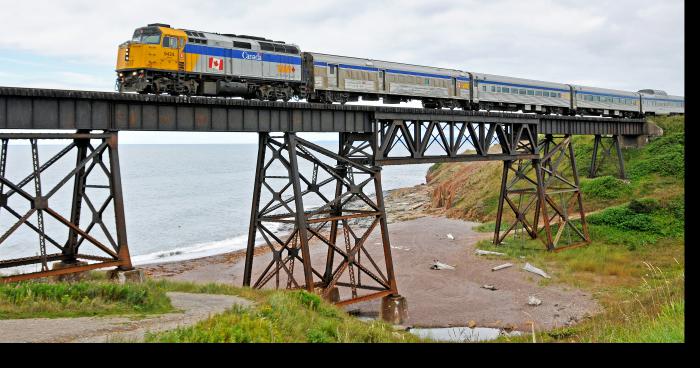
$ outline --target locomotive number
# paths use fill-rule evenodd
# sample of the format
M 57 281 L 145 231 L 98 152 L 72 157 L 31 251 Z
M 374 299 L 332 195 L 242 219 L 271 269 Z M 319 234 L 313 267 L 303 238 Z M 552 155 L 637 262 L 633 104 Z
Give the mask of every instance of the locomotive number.
M 283 74 L 290 74 L 295 72 L 296 70 L 294 66 L 290 65 L 277 65 L 277 69 L 278 73 Z

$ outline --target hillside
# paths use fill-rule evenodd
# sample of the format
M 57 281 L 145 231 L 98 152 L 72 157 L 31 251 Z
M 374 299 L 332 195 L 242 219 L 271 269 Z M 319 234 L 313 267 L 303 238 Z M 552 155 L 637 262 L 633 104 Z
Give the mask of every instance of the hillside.
M 684 165 L 684 117 L 656 117 L 649 120 L 664 129 L 664 135 L 641 148 L 622 149 L 629 180 L 620 180 L 615 177 L 616 169 L 611 161 L 602 167 L 597 178 L 587 179 L 594 137 L 575 137 L 574 146 L 592 243 L 586 247 L 554 253 L 544 252 L 541 241 L 508 238 L 504 246 L 495 247 L 487 240 L 480 247 L 507 253 L 511 258 L 532 263 L 549 271 L 558 282 L 590 290 L 605 308 L 605 312 L 589 321 L 573 327 L 552 331 L 540 337 L 546 341 L 684 341 Z M 432 194 L 431 209 L 433 213 L 466 220 L 484 222 L 483 231 L 492 231 L 497 208 L 502 162 L 476 162 L 472 163 L 438 164 L 430 168 L 426 179 Z

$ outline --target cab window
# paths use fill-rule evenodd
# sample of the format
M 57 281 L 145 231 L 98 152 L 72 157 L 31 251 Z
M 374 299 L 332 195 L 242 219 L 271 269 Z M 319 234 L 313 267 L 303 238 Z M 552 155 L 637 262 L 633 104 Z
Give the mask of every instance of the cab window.
M 161 31 L 157 28 L 142 28 L 136 30 L 132 38 L 132 42 L 146 44 L 156 44 L 154 45 L 160 44 L 161 38 Z
M 176 37 L 172 37 L 167 36 L 163 37 L 163 47 L 168 48 L 172 48 L 177 49 L 178 47 L 178 42 Z

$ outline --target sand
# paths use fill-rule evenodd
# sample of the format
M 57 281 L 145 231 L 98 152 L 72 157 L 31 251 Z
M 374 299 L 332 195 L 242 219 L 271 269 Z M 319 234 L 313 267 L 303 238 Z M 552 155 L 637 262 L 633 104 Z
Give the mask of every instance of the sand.
M 479 240 L 492 237 L 490 233 L 480 233 L 473 230 L 476 223 L 427 215 L 419 209 L 413 209 L 409 215 L 396 215 L 396 211 L 389 211 L 389 230 L 397 282 L 400 294 L 406 297 L 408 306 L 408 320 L 403 324 L 416 327 L 445 327 L 474 325 L 482 327 L 494 327 L 530 331 L 532 322 L 538 331 L 575 323 L 599 311 L 600 307 L 588 293 L 574 288 L 557 285 L 556 276 L 546 285 L 540 285 L 541 277 L 521 269 L 525 262 L 518 260 L 503 260 L 474 255 L 475 245 Z M 244 252 L 235 252 L 200 259 L 142 266 L 146 273 L 152 277 L 197 282 L 219 282 L 242 286 Z M 351 313 L 366 316 L 378 316 L 379 299 L 344 307 Z M 262 259 L 271 255 L 260 247 L 253 268 L 254 277 L 261 273 L 267 262 Z M 310 247 L 313 262 L 323 261 L 327 247 L 315 241 Z M 432 270 L 433 259 L 454 266 L 455 270 Z M 366 242 L 370 252 L 379 250 L 377 231 Z M 513 267 L 497 271 L 490 268 L 507 262 L 514 263 Z M 534 296 L 543 302 L 538 306 L 527 305 L 529 296 Z M 496 286 L 496 291 L 482 288 L 485 284 Z M 446 235 L 452 233 L 453 240 Z M 410 207 L 415 207 L 413 200 Z

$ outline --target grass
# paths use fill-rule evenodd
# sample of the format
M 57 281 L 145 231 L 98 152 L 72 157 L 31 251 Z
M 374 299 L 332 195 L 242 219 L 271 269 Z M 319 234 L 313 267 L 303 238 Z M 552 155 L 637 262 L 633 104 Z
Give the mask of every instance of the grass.
M 146 342 L 302 342 L 321 343 L 344 342 L 416 342 L 425 341 L 407 332 L 397 331 L 389 324 L 380 321 L 364 322 L 350 316 L 339 308 L 324 301 L 317 295 L 302 291 L 270 291 L 265 293 L 253 308 L 234 307 L 221 314 L 211 317 L 192 326 L 164 332 L 146 335 Z
M 396 331 L 392 325 L 380 321 L 364 322 L 349 315 L 338 307 L 324 301 L 319 296 L 303 291 L 292 291 L 260 290 L 213 283 L 205 284 L 150 279 L 143 283 L 122 285 L 106 281 L 102 272 L 91 272 L 84 281 L 69 283 L 54 283 L 28 282 L 0 285 L 0 319 L 77 317 L 88 316 L 131 315 L 136 317 L 175 311 L 165 293 L 173 291 L 195 293 L 234 295 L 251 300 L 255 303 L 253 307 L 247 308 L 235 306 L 223 313 L 213 316 L 193 326 L 147 335 L 146 342 L 386 342 L 412 342 L 429 341 L 404 331 Z M 117 339 L 110 342 L 135 342 Z
M 149 284 L 128 284 L 122 285 L 100 280 L 90 280 L 73 283 L 58 283 L 24 282 L 9 284 L 0 284 L 0 319 L 79 317 L 85 316 L 134 314 L 139 315 L 166 313 L 174 310 L 164 291 Z
M 546 252 L 541 241 L 508 237 L 505 245 L 494 247 L 489 240 L 479 243 L 478 248 L 506 253 L 513 263 L 523 264 L 529 262 L 551 274 L 553 279 L 541 279 L 542 284 L 557 283 L 565 287 L 572 286 L 590 291 L 603 307 L 603 312 L 574 326 L 564 327 L 536 334 L 537 341 L 565 342 L 684 342 L 684 228 L 685 222 L 684 191 L 684 117 L 655 117 L 648 120 L 664 129 L 664 136 L 654 139 L 645 147 L 622 149 L 628 180 L 616 179 L 617 168 L 611 160 L 601 167 L 597 178 L 586 178 L 592 152 L 593 137 L 574 136 L 574 147 L 592 244 L 555 253 Z M 495 207 L 486 206 L 497 198 L 500 181 L 500 163 L 442 164 L 431 169 L 427 182 L 435 187 L 433 206 L 448 216 L 483 222 L 476 231 L 494 232 Z M 477 176 L 463 188 L 459 187 L 460 176 Z M 531 335 L 498 340 L 527 342 L 532 341 Z M 488 194 L 479 202 L 469 196 L 467 191 Z M 507 217 L 503 220 L 508 224 L 513 220 Z

